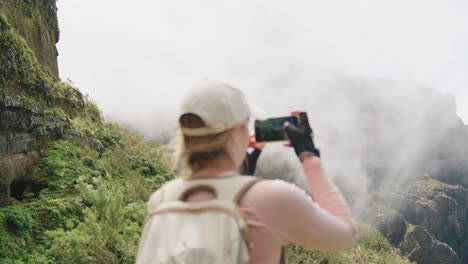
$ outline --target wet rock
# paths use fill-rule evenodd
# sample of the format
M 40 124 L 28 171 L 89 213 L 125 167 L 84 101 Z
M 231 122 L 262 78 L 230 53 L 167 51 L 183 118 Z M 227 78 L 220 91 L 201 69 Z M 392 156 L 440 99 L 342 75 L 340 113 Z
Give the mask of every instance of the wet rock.
M 408 188 L 408 195 L 402 206 L 401 212 L 410 223 L 424 227 L 430 233 L 439 240 L 446 242 L 452 237 L 459 239 L 463 238 L 465 233 L 464 227 L 467 201 L 468 196 L 466 191 L 462 186 L 445 184 L 438 181 L 426 178 L 415 182 Z
M 42 108 L 37 103 L 32 101 L 28 101 L 23 98 L 14 96 L 5 96 L 1 102 L 0 100 L 0 104 L 4 103 L 3 104 L 6 109 L 16 109 L 19 111 L 29 111 L 33 113 L 37 113 L 38 114 L 43 112 Z
M 49 97 L 51 93 L 52 88 L 53 89 L 52 85 L 46 82 L 41 80 L 33 87 L 33 91 L 34 90 L 42 94 L 47 97 Z
M 59 135 L 64 133 L 69 124 L 66 120 L 64 120 L 58 115 L 52 113 L 41 115 L 36 115 L 24 112 L 2 111 L 4 112 L 0 112 L 0 130 L 8 131 L 12 131 L 27 132 L 34 136 L 55 135 Z
M 45 135 L 61 135 L 65 134 L 69 126 L 70 126 L 69 121 L 64 119 L 59 115 L 52 113 L 50 113 L 45 115 L 33 117 L 31 121 L 33 125 L 31 132 L 36 135 L 44 136 Z
M 39 156 L 38 152 L 37 140 L 47 136 L 61 136 L 66 134 L 70 126 L 69 120 L 54 112 L 48 112 L 44 113 L 40 107 L 32 101 L 22 100 L 22 98 L 1 94 L 0 99 L 0 207 L 9 204 L 10 184 L 14 181 L 24 177 L 25 171 L 37 161 Z
M 24 153 L 29 151 L 35 148 L 34 140 L 29 134 L 25 133 L 20 133 L 0 131 L 0 159 L 10 154 Z
M 0 129 L 2 130 L 13 131 L 17 131 L 21 130 L 23 131 L 28 130 L 31 128 L 32 124 L 31 114 L 24 112 L 20 112 L 8 110 L 5 111 L 1 112 L 0 113 Z
M 384 214 L 378 214 L 375 220 L 373 225 L 379 230 L 381 234 L 385 236 L 388 241 L 394 246 L 398 246 L 403 240 L 407 230 L 406 222 L 403 216 L 398 212 L 394 210 L 390 210 Z
M 39 159 L 39 153 L 36 151 L 26 153 L 16 154 L 6 156 L 0 159 L 0 207 L 4 206 L 9 204 L 10 186 L 12 182 L 16 179 L 20 179 L 26 177 L 26 171 L 34 165 Z
M 404 240 L 400 246 L 401 252 L 408 256 L 409 260 L 414 261 L 418 263 L 425 264 L 455 264 L 459 263 L 459 259 L 457 255 L 453 249 L 451 249 L 448 245 L 437 240 L 433 237 L 423 228 L 419 226 L 414 226 L 413 230 L 409 231 Z
M 3 47 L 7 52 L 2 52 L 2 60 L 0 67 L 0 127 L 0 206 L 9 203 L 10 185 L 14 181 L 20 185 L 29 181 L 25 178 L 29 169 L 39 158 L 39 147 L 46 143 L 52 138 L 57 138 L 67 134 L 71 129 L 71 123 L 68 114 L 84 107 L 85 100 L 82 94 L 76 89 L 58 81 L 57 54 L 56 45 L 59 35 L 55 0 L 45 0 L 40 3 L 29 1 L 0 1 L 0 6 L 2 13 L 0 24 L 1 35 L 6 37 L 2 43 Z M 24 38 L 25 42 L 19 40 L 18 33 Z M 49 75 L 48 69 L 52 72 L 56 76 Z

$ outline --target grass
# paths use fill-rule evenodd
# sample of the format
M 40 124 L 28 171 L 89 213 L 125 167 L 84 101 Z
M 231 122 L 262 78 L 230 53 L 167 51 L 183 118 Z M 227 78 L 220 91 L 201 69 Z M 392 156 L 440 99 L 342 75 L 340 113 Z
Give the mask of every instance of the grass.
M 21 93 L 22 98 L 27 95 L 35 99 L 34 102 L 39 102 L 48 108 L 60 108 L 67 112 L 76 111 L 84 106 L 84 99 L 80 92 L 75 88 L 68 84 L 60 82 L 47 68 L 40 63 L 32 50 L 31 50 L 26 41 L 11 25 L 7 20 L 7 16 L 0 12 L 0 51 L 0 60 L 2 63 L 0 67 L 0 88 L 8 95 L 15 96 Z
M 165 182 L 172 178 L 169 168 L 168 159 L 163 151 L 154 143 L 147 141 L 144 137 L 109 123 L 102 122 L 96 132 L 97 140 L 102 141 L 102 137 L 111 137 L 113 143 L 106 146 L 104 150 L 95 149 L 79 139 L 68 137 L 50 142 L 42 158 L 34 170 L 32 178 L 35 183 L 47 187 L 15 206 L 0 209 L 0 254 L 0 263 L 13 263 L 13 261 L 27 261 L 34 257 L 36 263 L 132 263 L 146 210 L 145 203 L 152 192 L 156 190 Z
M 289 246 L 288 251 L 289 263 L 294 264 L 304 263 L 311 264 L 344 264 L 353 263 L 366 264 L 370 263 L 379 264 L 401 264 L 412 263 L 406 258 L 401 255 L 398 249 L 392 247 L 389 243 L 376 229 L 364 224 L 359 224 L 359 234 L 356 245 L 351 250 L 335 252 L 331 252 L 314 250 L 308 250 L 296 245 Z

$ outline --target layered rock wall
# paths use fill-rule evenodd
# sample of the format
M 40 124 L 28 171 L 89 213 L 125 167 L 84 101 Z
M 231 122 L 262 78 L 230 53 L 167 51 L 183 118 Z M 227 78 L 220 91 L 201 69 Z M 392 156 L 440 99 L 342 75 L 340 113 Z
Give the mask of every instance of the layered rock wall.
M 56 59 L 55 44 L 58 39 L 58 33 L 55 1 L 51 0 L 36 1 L 24 0 L 2 0 L 0 12 L 0 207 L 10 203 L 11 187 L 14 181 L 27 182 L 29 169 L 36 163 L 50 138 L 60 137 L 67 134 L 77 134 L 72 125 L 69 117 L 84 107 L 84 99 L 81 93 L 76 89 L 59 81 L 56 76 L 58 72 Z

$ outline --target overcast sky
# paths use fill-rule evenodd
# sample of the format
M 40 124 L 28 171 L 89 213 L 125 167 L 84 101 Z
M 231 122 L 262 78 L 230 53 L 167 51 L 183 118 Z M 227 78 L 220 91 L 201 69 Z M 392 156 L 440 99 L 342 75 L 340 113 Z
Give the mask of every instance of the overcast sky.
M 61 37 L 58 45 L 60 74 L 63 79 L 70 78 L 83 92 L 89 94 L 101 107 L 107 116 L 130 122 L 149 122 L 155 112 L 163 112 L 177 104 L 182 92 L 192 83 L 206 77 L 227 81 L 251 90 L 256 88 L 257 80 L 266 75 L 270 64 L 291 61 L 306 58 L 317 67 L 321 67 L 363 77 L 376 77 L 418 80 L 445 93 L 456 95 L 459 115 L 468 123 L 468 0 L 326 0 L 321 1 L 301 0 L 292 1 L 282 0 L 185 0 L 133 0 L 58 0 Z

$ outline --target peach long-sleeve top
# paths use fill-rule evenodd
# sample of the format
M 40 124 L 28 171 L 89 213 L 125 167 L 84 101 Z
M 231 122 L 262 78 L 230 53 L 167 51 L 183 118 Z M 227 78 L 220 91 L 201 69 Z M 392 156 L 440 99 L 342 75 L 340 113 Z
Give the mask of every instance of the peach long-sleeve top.
M 307 248 L 316 249 L 335 250 L 346 249 L 353 246 L 356 235 L 356 229 L 348 206 L 345 200 L 334 184 L 327 177 L 318 158 L 314 157 L 304 157 L 302 164 L 307 180 L 310 192 L 314 196 L 314 201 L 305 192 L 294 185 L 281 180 L 264 180 L 255 184 L 244 194 L 239 204 L 246 217 L 249 230 L 249 237 L 253 247 L 250 253 L 250 264 L 264 264 L 279 263 L 281 255 L 282 246 L 291 243 L 297 244 Z M 148 203 L 148 213 L 154 212 L 160 202 L 160 194 L 158 190 L 151 197 Z M 212 195 L 208 192 L 192 194 L 187 200 L 191 201 L 201 201 L 211 199 Z

